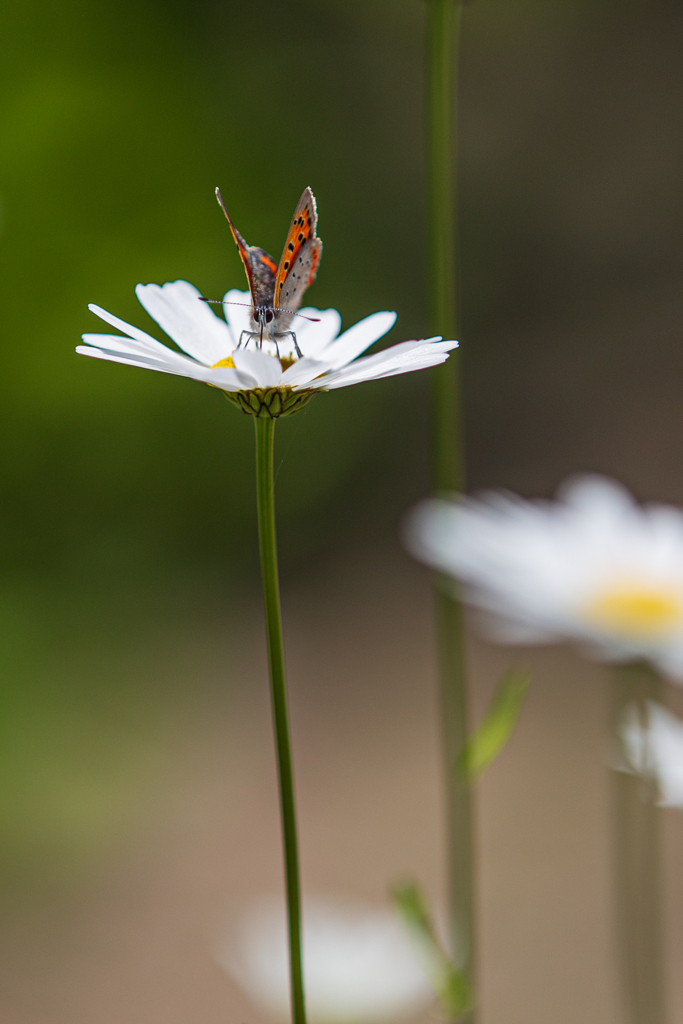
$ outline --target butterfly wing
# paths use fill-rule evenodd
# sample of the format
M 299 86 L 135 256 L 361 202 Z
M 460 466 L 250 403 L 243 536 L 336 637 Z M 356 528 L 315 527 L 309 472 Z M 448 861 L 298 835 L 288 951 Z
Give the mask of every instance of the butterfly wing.
M 301 304 L 302 297 L 305 291 L 315 278 L 322 251 L 322 241 L 316 238 L 310 240 L 302 245 L 284 280 L 281 292 L 282 308 L 275 308 L 275 318 L 278 330 L 282 331 L 288 329 L 294 314 Z
M 271 256 L 261 248 L 253 246 L 248 246 L 232 222 L 222 199 L 219 189 L 217 187 L 216 196 L 230 227 L 246 272 L 253 305 L 255 307 L 263 306 L 272 307 L 274 303 L 274 294 L 277 266 Z
M 291 321 L 292 313 L 278 312 L 278 309 L 294 311 L 299 307 L 304 293 L 315 277 L 322 253 L 322 241 L 316 237 L 317 219 L 316 201 L 310 188 L 306 188 L 295 210 L 275 280 L 274 303 L 279 329 L 286 329 Z

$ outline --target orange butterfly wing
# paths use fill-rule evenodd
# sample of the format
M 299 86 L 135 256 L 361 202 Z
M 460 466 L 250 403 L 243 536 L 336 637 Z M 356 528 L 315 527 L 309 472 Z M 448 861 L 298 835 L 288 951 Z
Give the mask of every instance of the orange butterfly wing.
M 316 237 L 317 219 L 317 210 L 315 198 L 310 188 L 306 188 L 303 193 L 295 210 L 275 280 L 274 301 L 275 308 L 282 307 L 296 312 L 305 290 L 314 280 L 320 260 L 322 249 L 322 242 Z M 281 322 L 288 318 L 281 313 L 278 318 Z

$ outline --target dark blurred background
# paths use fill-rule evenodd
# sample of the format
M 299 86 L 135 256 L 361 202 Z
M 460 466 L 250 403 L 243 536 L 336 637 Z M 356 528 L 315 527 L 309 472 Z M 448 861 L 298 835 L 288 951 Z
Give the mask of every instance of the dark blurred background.
M 340 309 L 346 326 L 376 309 L 396 309 L 400 317 L 387 342 L 422 336 L 426 331 L 423 124 L 424 0 L 311 0 L 232 2 L 15 0 L 0 9 L 0 305 L 4 343 L 0 432 L 0 1011 L 7 1024 L 148 1024 L 259 1018 L 210 958 L 211 935 L 247 894 L 280 885 L 279 846 L 259 603 L 251 424 L 214 390 L 185 380 L 75 357 L 79 334 L 102 327 L 85 306 L 92 301 L 163 338 L 133 296 L 135 283 L 188 279 L 211 297 L 244 285 L 243 270 L 212 191 L 218 184 L 243 235 L 278 256 L 297 197 L 308 183 L 317 195 L 325 260 L 309 301 Z M 464 11 L 460 135 L 461 339 L 465 386 L 469 489 L 505 485 L 526 494 L 550 494 L 566 473 L 588 469 L 615 474 L 642 496 L 683 502 L 682 446 L 683 8 L 675 1 L 475 0 Z M 389 880 L 404 871 L 419 871 L 437 900 L 442 880 L 437 732 L 428 579 L 401 551 L 397 530 L 406 507 L 429 489 L 429 373 L 422 373 L 330 393 L 278 428 L 279 521 L 307 886 L 346 890 L 380 901 Z M 484 1020 L 516 1024 L 618 1022 L 609 917 L 608 798 L 602 747 L 607 691 L 606 674 L 565 653 L 520 653 L 536 674 L 527 716 L 513 744 L 481 787 Z M 674 812 L 667 812 L 672 963 L 683 954 L 683 895 L 675 871 L 683 840 Z M 473 644 L 472 659 L 475 713 L 512 655 Z M 673 970 L 671 1000 L 683 1006 Z

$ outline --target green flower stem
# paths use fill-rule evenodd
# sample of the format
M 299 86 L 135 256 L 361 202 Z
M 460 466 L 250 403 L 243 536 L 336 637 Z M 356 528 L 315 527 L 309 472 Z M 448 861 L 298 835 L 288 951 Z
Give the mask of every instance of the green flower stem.
M 663 1024 L 666 1018 L 662 940 L 660 877 L 660 822 L 657 804 L 657 781 L 649 775 L 615 771 L 613 775 L 614 823 L 614 881 L 618 952 L 624 1008 L 628 1024 Z M 626 711 L 634 708 L 643 727 L 648 725 L 648 701 L 659 699 L 662 682 L 649 666 L 639 663 L 620 667 L 615 674 L 614 727 L 618 737 Z M 648 750 L 642 750 L 643 764 L 648 764 Z
M 462 11 L 459 0 L 428 0 L 428 156 L 430 251 L 430 332 L 448 338 L 456 337 L 455 194 L 455 157 L 457 62 Z M 474 993 L 473 835 L 470 785 L 458 767 L 468 738 L 468 721 L 462 607 L 436 580 L 436 610 L 440 666 L 443 739 L 447 786 L 447 821 L 451 939 L 455 963 L 466 979 L 470 992 Z M 458 349 L 434 371 L 433 412 L 435 486 L 439 492 L 461 491 L 465 483 L 461 436 L 460 357 Z M 463 1019 L 473 1022 L 473 1010 Z
M 269 660 L 273 716 L 278 768 L 285 869 L 289 941 L 292 1024 L 306 1024 L 302 963 L 300 882 L 294 786 L 288 718 L 286 684 L 276 541 L 273 462 L 275 419 L 255 415 L 258 520 L 261 563 Z

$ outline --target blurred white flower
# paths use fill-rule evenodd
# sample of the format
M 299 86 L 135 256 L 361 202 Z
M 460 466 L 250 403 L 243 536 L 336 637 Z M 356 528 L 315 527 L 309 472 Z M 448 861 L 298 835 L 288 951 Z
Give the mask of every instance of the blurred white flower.
M 434 1001 L 434 993 L 417 959 L 410 941 L 397 917 L 389 909 L 372 909 L 353 903 L 305 898 L 303 908 L 303 959 L 307 1009 L 311 1024 L 369 1024 L 406 1018 L 419 1013 Z M 217 958 L 252 1001 L 278 1020 L 289 1020 L 289 971 L 284 907 L 281 900 L 266 899 L 253 905 L 242 920 L 237 935 L 230 938 L 218 951 Z
M 683 808 L 683 722 L 678 717 L 656 702 L 647 702 L 647 723 L 643 724 L 636 706 L 630 707 L 624 717 L 620 731 L 626 763 L 624 769 L 656 779 L 660 793 L 659 806 Z
M 415 510 L 407 525 L 407 544 L 418 559 L 464 582 L 464 599 L 489 613 L 488 623 L 496 638 L 504 642 L 541 643 L 564 639 L 578 640 L 600 658 L 617 661 L 648 659 L 676 680 L 683 683 L 683 511 L 662 505 L 639 506 L 621 484 L 596 476 L 583 476 L 565 483 L 556 502 L 531 502 L 497 492 L 457 503 L 443 500 L 426 501 Z
M 402 342 L 369 357 L 356 358 L 393 327 L 397 314 L 390 312 L 373 313 L 340 335 L 341 317 L 336 310 L 301 309 L 296 328 L 297 341 L 304 358 L 295 359 L 293 342 L 279 344 L 279 357 L 274 344 L 264 339 L 263 348 L 237 348 L 242 330 L 250 329 L 251 298 L 249 292 L 229 291 L 224 298 L 227 322 L 215 315 L 194 286 L 184 281 L 136 286 L 136 294 L 142 305 L 183 352 L 170 349 L 149 335 L 91 303 L 89 309 L 124 335 L 85 334 L 77 353 L 191 378 L 221 388 L 248 412 L 276 416 L 297 410 L 310 394 L 416 370 L 442 363 L 459 343 L 435 338 Z M 241 396 L 268 391 L 265 413 L 262 394 L 251 401 Z

